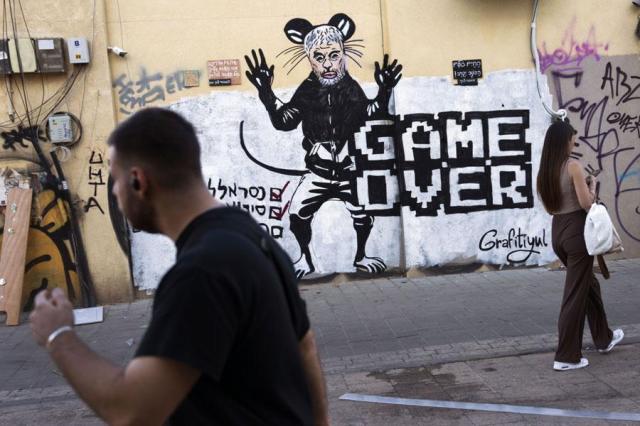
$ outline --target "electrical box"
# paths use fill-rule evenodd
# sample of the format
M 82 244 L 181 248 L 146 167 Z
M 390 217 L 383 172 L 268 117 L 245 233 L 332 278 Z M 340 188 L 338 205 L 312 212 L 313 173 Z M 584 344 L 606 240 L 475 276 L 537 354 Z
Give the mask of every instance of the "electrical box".
M 0 75 L 5 75 L 11 73 L 11 66 L 9 58 L 8 41 L 4 39 L 0 39 Z
M 38 60 L 39 71 L 43 73 L 50 73 L 65 72 L 65 64 L 63 46 L 63 40 L 60 38 L 42 38 L 35 40 L 36 55 Z
M 29 38 L 20 38 L 18 39 L 9 39 L 8 43 L 11 68 L 13 73 L 20 73 L 21 71 L 25 73 L 33 73 L 37 71 L 37 64 L 33 41 Z
M 73 64 L 87 64 L 90 62 L 89 49 L 88 42 L 86 38 L 68 38 L 67 41 L 67 47 L 69 58 L 69 62 Z
M 74 138 L 72 124 L 72 120 L 70 116 L 66 114 L 52 115 L 48 119 L 49 140 L 53 143 L 66 143 L 73 142 Z

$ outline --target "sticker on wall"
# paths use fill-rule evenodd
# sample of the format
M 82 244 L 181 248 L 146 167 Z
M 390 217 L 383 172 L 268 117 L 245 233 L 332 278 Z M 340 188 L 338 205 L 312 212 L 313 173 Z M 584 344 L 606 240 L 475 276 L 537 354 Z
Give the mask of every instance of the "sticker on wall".
M 182 70 L 184 85 L 184 87 L 199 87 L 200 85 L 200 71 L 198 70 L 184 70 L 183 72 Z
M 208 70 L 209 86 L 220 86 L 239 85 L 241 84 L 240 65 L 240 60 L 236 59 L 226 59 L 222 60 L 214 60 L 208 61 L 207 66 Z
M 478 78 L 482 78 L 482 63 L 480 59 L 475 59 L 471 60 L 458 60 L 452 61 L 453 73 L 453 78 L 457 80 L 457 84 L 461 86 L 474 86 L 478 84 Z

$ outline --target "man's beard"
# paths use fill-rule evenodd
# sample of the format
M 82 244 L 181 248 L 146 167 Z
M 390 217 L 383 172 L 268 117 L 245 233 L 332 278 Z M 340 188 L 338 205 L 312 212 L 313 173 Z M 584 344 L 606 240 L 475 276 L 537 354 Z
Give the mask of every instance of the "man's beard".
M 151 204 L 143 203 L 136 205 L 135 211 L 131 212 L 129 220 L 132 227 L 137 230 L 153 234 L 159 233 L 160 231 L 157 226 L 155 218 L 156 214 L 154 209 Z
M 340 82 L 345 75 L 345 70 L 346 69 L 342 68 L 336 71 L 336 77 L 330 79 L 324 78 L 320 75 L 321 76 L 317 76 L 320 83 L 323 87 L 327 87 L 332 86 Z

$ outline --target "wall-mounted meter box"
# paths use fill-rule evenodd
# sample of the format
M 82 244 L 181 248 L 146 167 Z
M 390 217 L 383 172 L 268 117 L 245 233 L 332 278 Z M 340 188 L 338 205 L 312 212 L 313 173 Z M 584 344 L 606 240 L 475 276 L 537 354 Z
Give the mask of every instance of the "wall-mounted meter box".
M 69 62 L 73 64 L 87 64 L 90 62 L 89 49 L 88 42 L 86 38 L 68 38 L 67 41 L 67 49 L 69 57 Z
M 0 75 L 5 75 L 11 73 L 11 66 L 9 58 L 8 41 L 5 39 L 0 39 Z
M 33 41 L 29 38 L 21 38 L 17 39 L 9 39 L 8 42 L 9 51 L 12 73 L 18 73 L 22 72 L 27 73 L 33 73 L 37 71 L 37 64 Z
M 72 121 L 71 117 L 66 114 L 52 115 L 48 119 L 48 133 L 49 138 L 52 143 L 66 143 L 73 142 L 74 138 L 73 132 Z
M 60 38 L 42 38 L 35 40 L 35 46 L 39 67 L 39 71 L 43 73 L 48 73 L 65 72 L 65 65 L 63 45 L 63 40 Z

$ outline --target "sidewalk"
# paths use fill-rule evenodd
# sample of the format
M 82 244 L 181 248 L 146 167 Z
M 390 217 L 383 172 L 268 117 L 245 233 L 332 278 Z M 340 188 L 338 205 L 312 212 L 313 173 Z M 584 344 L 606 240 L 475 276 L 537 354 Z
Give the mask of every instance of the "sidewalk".
M 413 279 L 399 277 L 347 283 L 338 286 L 323 284 L 302 288 L 323 359 L 325 371 L 330 372 L 365 370 L 372 367 L 410 366 L 477 358 L 521 354 L 554 350 L 557 343 L 557 323 L 565 276 L 565 271 L 549 271 L 543 267 L 490 272 L 446 275 Z M 608 261 L 612 277 L 607 281 L 598 276 L 611 329 L 623 326 L 625 333 L 625 343 L 640 342 L 640 259 Z M 591 343 L 591 336 L 586 328 L 584 342 L 588 347 Z
M 341 284 L 317 284 L 301 286 L 316 334 L 329 387 L 331 409 L 337 424 L 420 424 L 424 422 L 472 424 L 493 424 L 506 421 L 551 423 L 559 419 L 485 413 L 475 414 L 411 407 L 381 406 L 336 400 L 343 392 L 357 392 L 413 398 L 450 399 L 506 403 L 536 402 L 556 407 L 578 408 L 586 404 L 602 404 L 602 409 L 640 412 L 639 370 L 640 328 L 640 259 L 610 262 L 611 280 L 600 280 L 611 328 L 622 326 L 626 335 L 622 345 L 607 357 L 590 351 L 585 352 L 592 364 L 587 370 L 554 377 L 551 367 L 556 340 L 556 325 L 565 274 L 540 268 L 438 276 L 416 279 L 386 278 Z M 100 424 L 75 396 L 47 356 L 31 339 L 28 323 L 15 327 L 0 326 L 0 424 Z M 130 304 L 106 306 L 104 323 L 77 327 L 78 333 L 95 350 L 115 362 L 124 364 L 133 354 L 149 318 L 151 300 L 143 300 Z M 585 331 L 585 346 L 591 346 L 590 335 Z M 598 398 L 615 405 L 610 407 Z
M 415 367 L 327 375 L 332 420 L 338 425 L 398 426 L 439 425 L 519 425 L 526 424 L 549 425 L 639 425 L 628 421 L 609 421 L 579 418 L 520 414 L 377 404 L 338 400 L 345 393 L 371 394 L 380 396 L 463 402 L 503 404 L 584 411 L 625 412 L 640 413 L 640 355 L 640 344 L 618 346 L 609 354 L 603 355 L 593 351 L 583 352 L 590 361 L 590 366 L 582 370 L 558 373 L 549 368 L 554 353 L 543 353 L 495 358 L 487 358 Z

